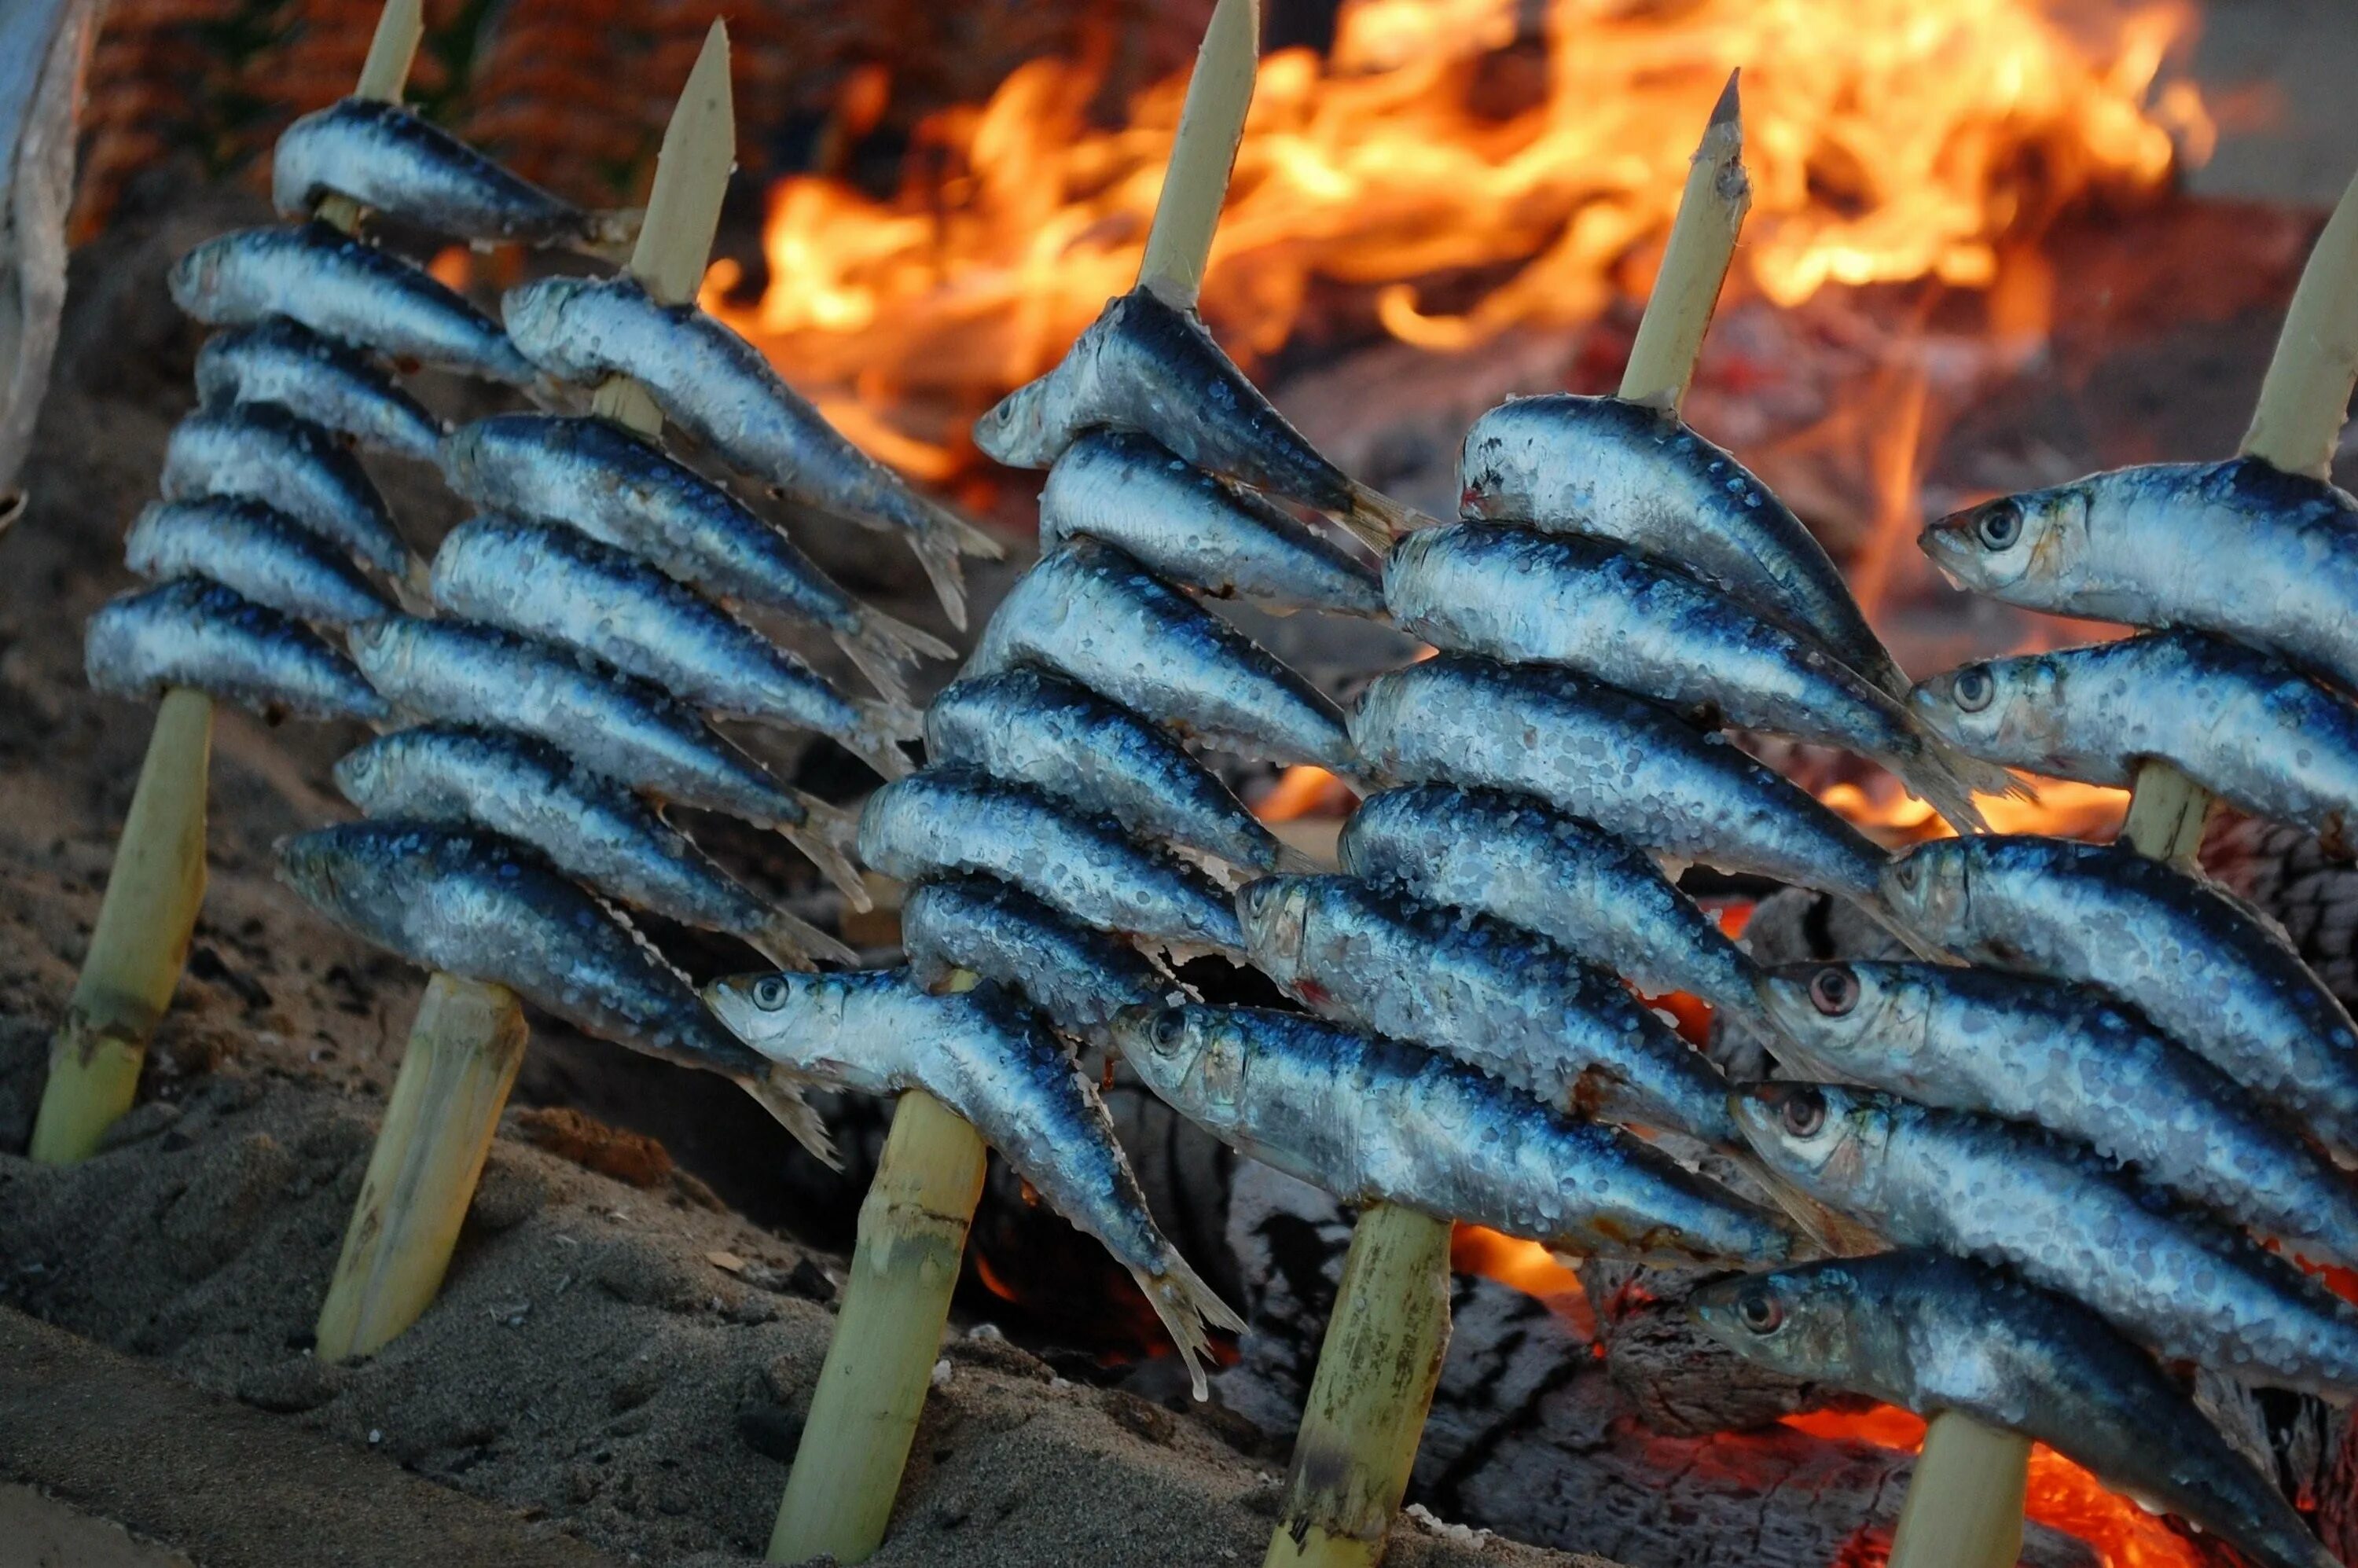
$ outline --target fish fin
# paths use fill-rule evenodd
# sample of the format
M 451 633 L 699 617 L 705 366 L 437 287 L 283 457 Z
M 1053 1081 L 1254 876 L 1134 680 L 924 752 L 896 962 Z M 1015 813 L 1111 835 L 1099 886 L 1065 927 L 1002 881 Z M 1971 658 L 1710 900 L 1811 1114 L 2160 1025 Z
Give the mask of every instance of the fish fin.
M 1356 481 L 1350 482 L 1348 509 L 1336 520 L 1379 556 L 1387 552 L 1392 542 L 1402 535 L 1433 524 L 1435 520 Z
M 1236 1332 L 1244 1329 L 1244 1320 L 1214 1292 L 1177 1251 L 1166 1245 L 1162 1262 L 1163 1271 L 1158 1276 L 1133 1266 L 1130 1271 L 1170 1336 L 1189 1373 L 1194 1397 L 1201 1402 L 1210 1395 L 1203 1358 L 1211 1348 L 1206 1325 Z
M 1006 547 L 998 538 L 966 519 L 946 505 L 927 500 L 926 510 L 931 514 L 938 531 L 945 535 L 959 554 L 988 560 L 1005 559 Z
M 1973 798 L 1974 790 L 1960 768 L 1976 766 L 1967 758 L 1922 736 L 1920 732 L 1911 732 L 1909 751 L 1885 762 L 1911 793 L 1932 806 L 1939 815 L 1961 832 L 1987 833 L 1989 825 Z
M 2039 795 L 2033 785 L 2003 765 L 1974 756 L 1944 739 L 1928 734 L 1925 738 L 1926 752 L 1942 762 L 1950 773 L 1974 794 L 2036 803 Z
M 854 701 L 860 719 L 851 733 L 838 739 L 888 781 L 903 777 L 914 770 L 914 764 L 899 743 L 917 739 L 922 735 L 922 717 L 913 708 L 902 703 Z
M 864 646 L 854 638 L 842 633 L 836 633 L 832 635 L 836 645 L 854 665 L 873 690 L 887 703 L 906 704 L 910 698 L 901 665 L 889 653 Z
M 1331 872 L 1334 867 L 1302 849 L 1277 838 L 1271 871 L 1279 875 L 1314 875 Z
M 773 1070 L 764 1078 L 740 1078 L 738 1083 L 810 1153 L 833 1171 L 844 1168 L 827 1130 L 815 1109 L 802 1098 L 802 1086 Z
M 772 907 L 757 928 L 744 934 L 745 939 L 773 963 L 788 969 L 809 970 L 820 960 L 849 967 L 858 964 L 858 954 L 848 945 L 785 910 Z
M 879 692 L 893 701 L 905 702 L 908 695 L 903 673 L 925 660 L 948 660 L 957 657 L 957 650 L 942 640 L 870 607 L 862 606 L 860 622 L 854 631 L 835 633 L 836 643 Z
M 806 810 L 806 820 L 799 825 L 776 824 L 777 830 L 797 848 L 842 892 L 854 909 L 866 914 L 874 905 L 851 851 L 857 837 L 858 815 L 803 795 L 799 799 Z
M 938 531 L 908 534 L 908 541 L 933 588 L 946 616 L 955 629 L 962 633 L 968 629 L 968 620 L 965 598 L 965 584 L 961 555 L 953 540 Z

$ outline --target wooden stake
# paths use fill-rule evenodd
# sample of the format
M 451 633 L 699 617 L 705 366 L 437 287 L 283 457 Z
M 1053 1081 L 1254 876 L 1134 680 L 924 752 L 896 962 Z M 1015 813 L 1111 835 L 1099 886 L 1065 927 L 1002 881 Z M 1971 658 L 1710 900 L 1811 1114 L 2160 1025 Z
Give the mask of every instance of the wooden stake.
M 1380 1202 L 1365 1210 L 1356 1226 L 1294 1448 L 1279 1519 L 1265 1558 L 1265 1568 L 1366 1568 L 1380 1560 L 1390 1524 L 1401 1503 L 1443 1364 L 1450 1326 L 1449 1222 Z
M 395 103 L 402 95 L 424 32 L 423 0 L 386 0 L 352 96 Z M 320 220 L 349 233 L 357 227 L 361 210 L 359 204 L 347 197 L 332 195 L 320 203 L 316 214 Z
M 1731 73 L 1694 155 L 1655 286 L 1637 332 L 1619 390 L 1622 398 L 1675 411 L 1682 406 L 1752 196 L 1744 163 L 1738 73 Z
M 86 956 L 64 1022 L 52 1042 L 49 1070 L 28 1151 L 34 1160 L 49 1164 L 76 1163 L 94 1152 L 106 1130 L 132 1104 L 149 1037 L 170 1001 L 184 966 L 204 892 L 207 788 L 213 709 L 210 697 L 177 688 L 164 695 Z
M 860 1209 L 856 1246 L 838 1318 L 769 1543 L 767 1560 L 788 1564 L 825 1554 L 845 1566 L 866 1561 L 883 1539 L 937 1357 L 969 1226 L 984 1179 L 987 1148 L 969 1124 L 921 1090 L 901 1096 L 873 1182 Z
M 516 999 L 503 988 L 438 974 L 430 979 L 419 1008 L 331 1285 L 319 1318 L 315 1355 L 325 1363 L 369 1354 L 406 1330 L 431 1303 L 439 1289 L 525 1048 L 528 1032 Z
M 2029 1441 L 2013 1433 L 1988 1428 L 1952 1411 L 1931 1421 L 1896 1530 L 1889 1568 L 2014 1568 L 2021 1552 Z
M 1260 16 L 1260 0 L 1218 0 L 1207 23 L 1141 261 L 1138 283 L 1174 308 L 1192 310 L 1197 301 L 1257 77 Z

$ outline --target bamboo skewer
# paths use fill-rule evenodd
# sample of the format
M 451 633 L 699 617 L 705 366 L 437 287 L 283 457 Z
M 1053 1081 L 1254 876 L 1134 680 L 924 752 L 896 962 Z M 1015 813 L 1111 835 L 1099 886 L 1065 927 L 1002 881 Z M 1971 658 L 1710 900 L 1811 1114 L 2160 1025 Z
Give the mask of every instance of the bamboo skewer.
M 316 1353 L 324 1361 L 369 1353 L 406 1330 L 434 1302 L 526 1046 L 526 1025 L 515 996 L 502 987 L 436 973 L 413 1027 L 372 1160 L 319 1321 Z M 658 297 L 672 303 L 693 297 L 708 254 L 733 155 L 734 131 L 725 28 L 716 20 L 679 100 L 660 151 L 649 207 L 629 269 Z M 660 432 L 661 414 L 636 383 L 617 376 L 599 387 L 597 411 L 650 436 Z M 394 51 L 383 23 L 370 61 Z
M 1207 22 L 1143 254 L 1138 282 L 1169 305 L 1190 309 L 1196 305 L 1256 81 L 1260 28 L 1260 0 L 1220 0 Z
M 1401 1504 L 1444 1355 L 1449 1327 L 1449 1223 L 1379 1202 L 1358 1219 L 1311 1390 L 1265 1567 L 1365 1568 L 1379 1560 L 1391 1520 Z M 1732 74 L 1705 126 L 1621 384 L 1620 396 L 1675 411 L 1683 401 L 1751 197 L 1743 162 L 1738 87 Z
M 63 1023 L 52 1043 L 50 1067 L 29 1152 L 34 1159 L 58 1164 L 77 1162 L 95 1152 L 106 1130 L 132 1103 L 149 1038 L 176 990 L 202 903 L 205 875 L 205 822 L 213 703 L 209 694 L 176 687 L 163 697 L 90 946 Z M 400 95 L 423 33 L 422 0 L 387 0 L 355 88 L 355 96 L 392 100 Z M 348 232 L 357 224 L 359 208 L 347 199 L 332 198 L 319 210 L 320 219 Z

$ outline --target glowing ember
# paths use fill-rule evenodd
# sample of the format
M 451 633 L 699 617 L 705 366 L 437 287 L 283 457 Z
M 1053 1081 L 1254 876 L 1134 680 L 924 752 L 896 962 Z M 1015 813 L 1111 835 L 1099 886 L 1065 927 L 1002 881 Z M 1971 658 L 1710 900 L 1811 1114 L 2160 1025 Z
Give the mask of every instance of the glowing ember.
M 1697 0 L 1677 6 L 1630 6 L 1622 0 L 1552 0 L 1541 36 L 1515 55 L 1517 0 L 1346 0 L 1331 60 L 1294 49 L 1266 58 L 1203 301 L 1240 355 L 1266 353 L 1287 341 L 1314 276 L 1377 288 L 1380 320 L 1398 338 L 1436 347 L 1466 347 L 1520 323 L 1581 323 L 1644 289 L 1700 124 L 1731 69 L 1741 66 L 1755 203 L 1738 264 L 1741 283 L 1789 306 L 1824 287 L 1936 277 L 1955 287 L 1991 289 L 2060 212 L 2097 200 L 2132 201 L 2163 189 L 2180 160 L 2206 157 L 2212 127 L 2190 84 L 2156 85 L 2164 59 L 2190 32 L 2186 0 Z M 985 401 L 1049 365 L 1109 297 L 1130 286 L 1184 90 L 1177 78 L 1137 94 L 1120 129 L 1092 126 L 1093 68 L 1042 59 L 1014 71 L 986 105 L 945 110 L 917 130 L 925 175 L 882 203 L 831 177 L 792 177 L 774 187 L 763 244 L 772 275 L 758 306 L 730 305 L 736 268 L 717 265 L 705 301 L 758 341 L 803 384 L 839 390 L 830 413 L 935 403 L 954 428 Z M 949 460 L 873 416 L 853 432 L 922 473 Z M 1457 314 L 1431 308 L 1419 282 L 1449 272 L 1497 280 Z
M 2203 1568 L 2208 1560 L 2199 1550 L 2138 1505 L 2110 1492 L 2085 1471 L 2044 1445 L 2033 1446 L 2025 1513 L 2032 1520 L 2075 1536 L 2095 1549 L 2104 1568 Z M 1920 1449 L 1926 1425 L 1920 1418 L 1887 1406 L 1861 1412 L 1817 1411 L 1786 1418 L 1786 1424 L 1823 1438 L 1855 1440 L 1911 1452 Z
M 1355 806 L 1357 797 L 1346 784 L 1327 770 L 1312 764 L 1297 764 L 1285 769 L 1272 786 L 1252 806 L 1253 814 L 1266 824 L 1278 824 L 1313 816 L 1344 817 Z

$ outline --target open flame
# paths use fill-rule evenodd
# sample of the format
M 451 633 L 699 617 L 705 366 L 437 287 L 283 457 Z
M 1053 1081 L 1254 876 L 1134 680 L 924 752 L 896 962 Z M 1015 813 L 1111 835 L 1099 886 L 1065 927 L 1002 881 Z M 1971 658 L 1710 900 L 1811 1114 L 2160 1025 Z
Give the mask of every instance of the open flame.
M 2164 189 L 2179 160 L 2207 157 L 2213 128 L 2190 84 L 2158 84 L 2165 59 L 2191 32 L 2189 0 L 1701 0 L 1669 7 L 1614 0 L 1551 0 L 1538 38 L 1518 38 L 1519 0 L 1345 0 L 1331 58 L 1290 49 L 1265 58 L 1202 302 L 1235 352 L 1249 360 L 1285 343 L 1318 276 L 1373 291 L 1376 315 L 1395 337 L 1440 349 L 1472 346 L 1520 323 L 1581 324 L 1646 288 L 1700 126 L 1729 71 L 1740 65 L 1755 203 L 1737 265 L 1738 284 L 1790 306 L 1823 288 L 1927 278 L 1988 290 L 2060 214 L 2080 205 L 2134 202 Z M 882 202 L 828 176 L 792 176 L 773 187 L 763 244 L 771 274 L 758 303 L 732 301 L 739 268 L 716 263 L 703 302 L 760 343 L 860 440 L 922 477 L 942 478 L 964 461 L 964 424 L 991 397 L 1048 367 L 1109 297 L 1131 285 L 1184 96 L 1184 77 L 1142 91 L 1116 129 L 1089 123 L 1099 72 L 1092 63 L 1039 59 L 1011 74 L 987 104 L 946 109 L 920 125 L 905 188 Z

